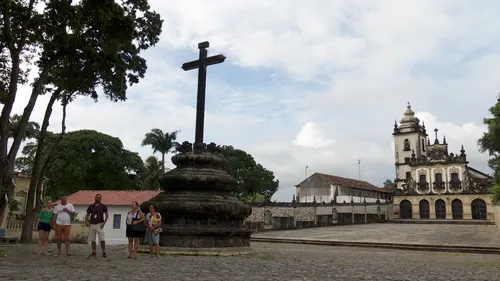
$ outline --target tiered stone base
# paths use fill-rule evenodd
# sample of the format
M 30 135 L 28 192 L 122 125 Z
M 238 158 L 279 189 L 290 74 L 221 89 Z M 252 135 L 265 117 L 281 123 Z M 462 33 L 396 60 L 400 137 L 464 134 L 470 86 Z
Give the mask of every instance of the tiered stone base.
M 164 252 L 173 254 L 206 255 L 239 255 L 251 252 L 250 245 L 250 238 L 251 232 L 243 224 L 244 219 L 251 214 L 251 207 L 235 198 L 236 181 L 223 170 L 224 159 L 220 158 L 216 153 L 215 144 L 210 144 L 209 148 L 201 147 L 197 150 L 193 151 L 191 146 L 185 142 L 181 153 L 173 157 L 172 161 L 177 167 L 159 178 L 160 184 L 165 191 L 149 201 L 142 204 L 141 209 L 147 213 L 149 204 L 154 204 L 163 219 L 163 231 L 160 235 L 160 245 Z

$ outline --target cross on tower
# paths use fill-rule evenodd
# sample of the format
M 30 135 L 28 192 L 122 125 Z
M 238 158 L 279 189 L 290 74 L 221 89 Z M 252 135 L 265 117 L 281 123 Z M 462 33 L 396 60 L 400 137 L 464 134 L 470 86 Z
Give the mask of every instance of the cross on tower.
M 199 59 L 193 61 L 187 62 L 182 65 L 182 69 L 185 71 L 193 70 L 194 69 L 198 69 L 198 79 L 197 100 L 196 121 L 195 140 L 195 144 L 197 143 L 202 144 L 203 142 L 204 125 L 205 105 L 206 81 L 206 76 L 207 66 L 224 62 L 224 60 L 227 58 L 221 54 L 209 57 L 207 57 L 207 48 L 209 48 L 209 42 L 205 41 L 198 44 L 199 51 Z

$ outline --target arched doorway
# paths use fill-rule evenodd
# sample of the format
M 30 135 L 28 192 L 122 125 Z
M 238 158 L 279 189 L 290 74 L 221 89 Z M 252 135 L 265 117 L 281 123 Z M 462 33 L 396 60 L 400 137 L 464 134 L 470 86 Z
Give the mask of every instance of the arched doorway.
M 419 202 L 419 205 L 420 219 L 429 219 L 430 217 L 430 211 L 429 202 L 426 200 L 424 199 Z
M 471 205 L 472 219 L 487 219 L 487 209 L 485 201 L 481 199 L 476 199 L 471 202 Z
M 400 218 L 403 219 L 412 219 L 412 204 L 408 200 L 404 200 L 400 202 Z
M 446 203 L 441 199 L 437 199 L 435 203 L 435 207 L 436 219 L 446 219 Z
M 452 202 L 452 218 L 455 219 L 463 219 L 463 205 L 462 201 L 458 199 L 454 199 Z

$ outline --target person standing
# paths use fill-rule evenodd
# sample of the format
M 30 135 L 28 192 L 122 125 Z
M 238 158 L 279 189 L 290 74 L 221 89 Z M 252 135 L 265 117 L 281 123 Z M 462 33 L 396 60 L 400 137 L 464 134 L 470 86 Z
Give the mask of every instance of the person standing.
M 100 242 L 101 247 L 102 251 L 102 257 L 106 258 L 105 244 L 104 227 L 108 219 L 108 211 L 107 206 L 101 203 L 102 198 L 101 194 L 96 194 L 94 203 L 88 207 L 87 212 L 85 219 L 86 226 L 89 226 L 89 231 L 88 240 L 91 242 L 92 252 L 88 257 L 96 257 L 97 253 L 96 246 L 96 234 Z
M 144 235 L 144 231 L 138 230 L 139 224 L 144 223 L 144 217 L 143 213 L 139 209 L 138 202 L 133 201 L 131 206 L 131 210 L 128 212 L 127 216 L 126 225 L 127 223 L 126 230 L 126 236 L 128 239 L 128 258 L 132 258 L 136 259 L 139 246 L 139 238 Z M 141 227 L 145 225 L 140 225 Z
M 54 207 L 53 225 L 55 225 L 55 238 L 57 242 L 58 254 L 60 256 L 62 255 L 61 244 L 61 240 L 64 240 L 66 253 L 67 256 L 71 256 L 70 251 L 71 225 L 71 217 L 75 215 L 75 210 L 72 204 L 67 202 L 67 196 L 62 195 L 60 199 L 61 203 Z
M 41 255 L 42 249 L 44 249 L 44 254 L 48 256 L 48 240 L 50 232 L 52 228 L 52 221 L 54 214 L 52 205 L 52 201 L 48 200 L 44 207 L 40 212 L 37 219 L 36 225 L 39 233 L 38 248 L 38 255 Z
M 159 248 L 160 234 L 162 231 L 161 227 L 162 221 L 161 214 L 157 212 L 155 205 L 149 205 L 149 212 L 146 217 L 145 223 L 146 227 L 145 239 L 149 245 L 150 254 L 150 258 L 153 259 L 153 250 L 156 249 L 156 257 L 158 258 L 160 257 L 159 252 Z

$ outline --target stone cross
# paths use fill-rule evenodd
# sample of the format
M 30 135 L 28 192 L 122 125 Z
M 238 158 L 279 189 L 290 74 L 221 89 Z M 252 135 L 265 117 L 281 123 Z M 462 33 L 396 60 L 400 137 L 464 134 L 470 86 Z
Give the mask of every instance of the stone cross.
M 209 42 L 205 41 L 198 44 L 199 51 L 199 59 L 193 61 L 187 62 L 182 65 L 182 69 L 185 71 L 193 70 L 194 69 L 198 69 L 198 79 L 197 100 L 196 121 L 195 140 L 195 144 L 197 143 L 202 144 L 203 142 L 204 127 L 205 105 L 206 83 L 206 76 L 207 66 L 224 62 L 224 60 L 227 58 L 221 54 L 209 57 L 207 57 L 207 48 L 209 48 Z

